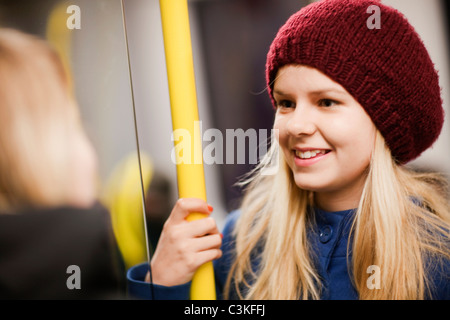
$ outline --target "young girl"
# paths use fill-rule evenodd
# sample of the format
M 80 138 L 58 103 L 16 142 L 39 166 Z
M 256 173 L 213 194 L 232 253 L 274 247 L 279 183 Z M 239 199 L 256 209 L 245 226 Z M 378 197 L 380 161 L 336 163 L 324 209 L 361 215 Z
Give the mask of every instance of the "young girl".
M 219 258 L 214 263 L 217 288 L 224 298 L 261 299 L 450 299 L 450 293 L 450 211 L 445 180 L 437 175 L 414 172 L 404 166 L 433 144 L 440 133 L 444 118 L 437 73 L 421 40 L 401 13 L 376 1 L 350 0 L 332 0 L 313 3 L 293 15 L 279 31 L 269 50 L 266 67 L 267 87 L 276 111 L 274 127 L 279 134 L 266 158 L 247 181 L 246 193 L 240 210 L 231 214 L 223 232 L 223 242 L 212 218 L 187 223 L 184 219 L 190 211 L 210 212 L 208 205 L 199 199 L 182 199 L 177 202 L 166 224 L 151 263 L 153 274 L 153 297 L 144 277 L 148 267 L 142 265 L 131 269 L 128 275 L 130 292 L 141 297 L 160 298 L 187 298 L 192 274 L 204 262 Z M 380 9 L 381 28 L 372 28 L 368 21 L 372 4 Z M 262 175 L 263 163 L 269 163 L 279 156 L 280 168 L 275 175 Z

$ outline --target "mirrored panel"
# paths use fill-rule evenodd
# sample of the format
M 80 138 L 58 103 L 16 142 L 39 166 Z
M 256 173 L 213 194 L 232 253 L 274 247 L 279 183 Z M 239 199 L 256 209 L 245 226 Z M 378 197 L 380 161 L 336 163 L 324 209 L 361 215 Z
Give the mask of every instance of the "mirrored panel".
M 63 1 L 65 0 L 19 1 L 1 0 L 0 5 L 0 27 L 5 28 L 12 28 L 47 40 L 57 51 L 68 75 L 70 90 L 79 107 L 83 129 L 92 145 L 97 158 L 98 178 L 98 199 L 110 212 L 116 238 L 127 267 L 147 260 L 143 213 L 142 189 L 137 150 L 132 95 L 123 20 L 121 1 L 99 0 L 94 1 L 84 0 Z M 144 187 L 147 192 L 152 170 L 151 160 L 143 153 L 142 160 L 142 176 L 146 182 Z

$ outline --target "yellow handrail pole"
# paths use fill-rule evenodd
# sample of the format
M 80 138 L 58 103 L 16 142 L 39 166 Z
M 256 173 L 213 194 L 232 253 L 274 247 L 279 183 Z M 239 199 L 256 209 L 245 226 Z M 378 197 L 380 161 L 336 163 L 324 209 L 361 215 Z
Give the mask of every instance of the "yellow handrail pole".
M 169 89 L 173 129 L 174 133 L 181 128 L 185 132 L 189 132 L 189 136 L 184 134 L 183 139 L 190 138 L 189 144 L 183 141 L 183 146 L 187 145 L 191 150 L 182 150 L 190 155 L 190 161 L 180 160 L 180 152 L 175 152 L 177 173 L 178 191 L 180 198 L 194 197 L 206 200 L 206 190 L 202 157 L 201 142 L 195 81 L 193 60 L 187 0 L 160 0 L 160 6 L 164 43 Z M 195 273 L 192 281 L 190 294 L 192 300 L 216 300 L 214 274 L 212 262 L 208 262 L 200 267 Z M 205 214 L 193 213 L 188 216 L 188 221 L 204 218 Z

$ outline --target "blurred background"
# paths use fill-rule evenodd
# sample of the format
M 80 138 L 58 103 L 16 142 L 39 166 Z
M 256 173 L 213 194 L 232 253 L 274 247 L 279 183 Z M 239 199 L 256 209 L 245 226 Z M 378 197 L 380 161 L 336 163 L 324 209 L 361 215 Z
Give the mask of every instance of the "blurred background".
M 120 0 L 0 0 L 0 27 L 14 28 L 49 39 L 59 51 L 73 80 L 73 90 L 80 107 L 85 128 L 96 149 L 99 158 L 102 199 L 121 216 L 142 210 L 142 201 L 137 159 L 137 150 L 132 99 L 134 91 L 138 135 L 142 157 L 150 247 L 155 245 L 162 225 L 177 198 L 176 168 L 171 159 L 173 144 L 171 138 L 172 128 L 159 6 L 159 0 L 124 0 L 133 84 L 131 88 Z M 225 135 L 225 129 L 271 129 L 273 120 L 273 110 L 265 89 L 264 65 L 268 48 L 276 33 L 289 16 L 311 1 L 291 0 L 190 0 L 189 5 L 197 91 L 202 129 L 217 128 Z M 382 0 L 403 12 L 422 38 L 439 72 L 446 115 L 444 130 L 435 146 L 409 165 L 420 169 L 440 171 L 450 176 L 450 75 L 449 56 L 450 0 Z M 228 211 L 238 208 L 242 190 L 234 185 L 240 177 L 251 169 L 252 165 L 246 160 L 244 164 L 224 164 L 204 165 L 208 202 L 214 206 L 214 215 L 221 228 Z M 66 23 L 76 11 L 66 11 L 71 4 L 79 7 L 79 28 L 69 29 Z M 128 223 L 116 218 L 115 230 Z M 135 232 L 130 228 L 127 235 L 142 234 L 142 229 Z

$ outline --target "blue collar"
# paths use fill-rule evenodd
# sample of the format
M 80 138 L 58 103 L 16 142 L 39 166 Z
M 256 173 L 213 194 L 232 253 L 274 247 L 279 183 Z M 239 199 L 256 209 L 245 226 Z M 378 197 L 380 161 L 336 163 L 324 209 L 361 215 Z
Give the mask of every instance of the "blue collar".
M 314 220 L 313 218 L 314 223 L 309 233 L 309 240 L 316 244 L 314 247 L 318 249 L 316 253 L 320 256 L 329 258 L 332 256 L 340 256 L 342 257 L 347 256 L 347 244 L 349 240 L 350 230 L 357 209 L 355 209 L 333 212 L 326 211 L 318 208 L 313 208 Z

